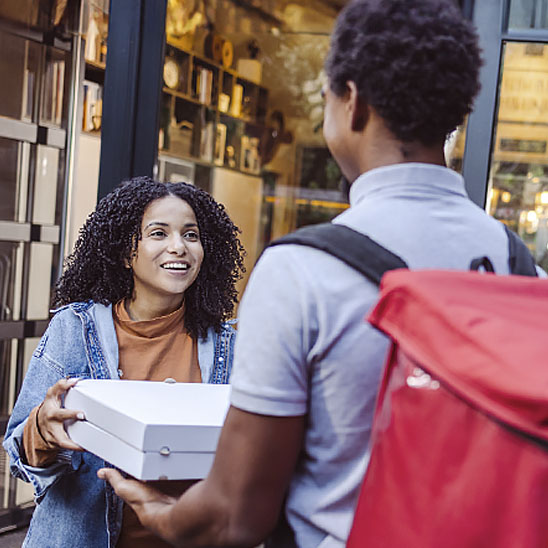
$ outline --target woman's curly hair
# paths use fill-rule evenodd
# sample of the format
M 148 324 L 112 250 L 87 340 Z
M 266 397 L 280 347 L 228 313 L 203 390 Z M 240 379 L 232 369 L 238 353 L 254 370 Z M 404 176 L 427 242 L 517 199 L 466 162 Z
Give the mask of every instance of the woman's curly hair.
M 355 82 L 360 97 L 375 109 L 384 120 L 392 133 L 402 142 L 417 141 L 428 146 L 443 141 L 449 133 L 458 126 L 472 109 L 473 101 L 479 90 L 479 69 L 482 63 L 476 34 L 471 23 L 463 17 L 453 0 L 353 0 L 339 15 L 332 37 L 330 49 L 326 62 L 326 69 L 332 91 L 339 96 L 345 95 L 347 81 Z
M 65 269 L 54 290 L 53 305 L 57 307 L 74 302 L 92 301 L 108 305 L 132 296 L 134 286 L 132 270 L 125 267 L 136 254 L 138 242 L 141 238 L 141 223 L 146 208 L 152 201 L 168 196 L 176 196 L 187 202 L 194 211 L 198 224 L 204 257 L 197 279 L 185 292 L 185 327 L 194 338 L 205 337 L 210 326 L 218 332 L 223 321 L 231 317 L 237 298 L 235 284 L 245 270 L 243 264 L 244 251 L 238 236 L 239 230 L 233 223 L 222 205 L 218 203 L 206 192 L 186 183 L 162 183 L 154 181 L 147 177 L 138 177 L 124 182 L 100 201 L 81 229 L 73 253 L 65 260 Z

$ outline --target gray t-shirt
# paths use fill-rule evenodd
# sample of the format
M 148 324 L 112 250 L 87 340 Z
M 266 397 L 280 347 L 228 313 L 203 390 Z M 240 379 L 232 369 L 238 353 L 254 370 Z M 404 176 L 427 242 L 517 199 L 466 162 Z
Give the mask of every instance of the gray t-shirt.
M 232 384 L 232 405 L 253 413 L 278 416 L 308 415 L 303 452 L 290 486 L 286 511 L 300 547 L 344 547 L 351 524 L 355 504 L 368 459 L 367 449 L 376 394 L 388 344 L 387 339 L 363 320 L 377 299 L 377 287 L 340 261 L 318 250 L 296 245 L 272 247 L 265 252 L 252 273 L 241 305 Z M 427 164 L 401 164 L 373 170 L 359 177 L 351 187 L 350 208 L 334 220 L 366 234 L 401 257 L 412 268 L 468 269 L 472 258 L 488 255 L 498 273 L 508 273 L 508 243 L 503 227 L 467 198 L 462 177 L 449 169 Z

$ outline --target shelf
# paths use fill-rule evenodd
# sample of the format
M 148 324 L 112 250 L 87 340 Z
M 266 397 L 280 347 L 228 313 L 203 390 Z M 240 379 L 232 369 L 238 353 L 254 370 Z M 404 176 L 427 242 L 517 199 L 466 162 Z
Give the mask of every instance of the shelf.
M 228 68 L 202 54 L 198 54 L 188 50 L 168 38 L 165 58 L 178 64 L 178 90 L 163 85 L 162 127 L 164 139 L 162 143 L 170 146 L 162 150 L 161 154 L 192 163 L 203 168 L 222 168 L 246 175 L 260 177 L 260 172 L 245 169 L 260 167 L 259 147 L 265 126 L 265 121 L 268 105 L 268 89 L 261 85 L 245 77 L 232 68 Z M 203 159 L 192 154 L 205 149 L 209 151 L 220 151 L 219 157 L 225 155 L 223 164 L 218 165 L 213 157 L 207 156 Z M 187 120 L 191 132 L 171 133 L 172 121 L 178 124 Z M 233 149 L 234 167 L 230 167 L 225 153 L 229 145 Z M 240 108 L 234 111 L 227 107 L 239 104 Z M 197 107 L 207 108 L 204 120 L 204 111 L 198 111 Z M 207 98 L 212 100 L 207 104 L 202 101 Z M 221 103 L 223 110 L 218 107 Z M 231 100 L 226 101 L 225 96 Z
M 106 65 L 103 63 L 87 60 L 85 62 L 85 79 L 102 85 L 104 84 Z
M 47 45 L 66 51 L 71 51 L 72 47 L 71 36 L 68 34 L 62 34 L 46 31 L 38 27 L 29 25 L 15 21 L 0 18 L 0 31 L 31 41 Z
M 90 65 L 89 66 L 99 70 L 103 70 L 103 72 L 106 68 L 106 63 L 103 63 L 91 60 L 86 59 L 85 61 L 86 65 Z
M 101 132 L 100 130 L 90 131 L 85 130 L 81 130 L 81 134 L 99 139 L 101 138 Z
M 250 117 L 236 116 L 232 115 L 228 112 L 223 112 L 219 111 L 219 113 L 221 117 L 225 117 L 238 121 L 246 123 L 246 124 L 264 127 L 264 123 L 262 123 Z
M 213 162 L 209 162 L 198 157 L 183 155 L 178 155 L 169 151 L 170 150 L 160 149 L 159 152 L 159 159 L 171 159 L 180 160 L 210 168 L 220 168 L 236 172 L 245 175 L 253 176 L 257 177 L 261 177 L 262 171 L 258 173 L 254 173 L 247 171 L 242 170 L 235 167 L 231 167 L 225 164 L 217 164 Z
M 213 104 L 208 104 L 200 102 L 198 99 L 194 98 L 183 92 L 178 91 L 164 86 L 162 91 L 167 94 L 171 95 L 189 102 L 193 103 L 197 105 L 216 110 Z
M 221 117 L 226 117 L 247 124 L 263 127 L 264 123 L 250 117 L 239 116 L 235 116 L 227 112 L 220 111 L 213 103 L 207 104 L 203 103 L 187 94 L 164 86 L 162 91 L 167 94 L 178 98 L 196 105 L 205 107 L 208 109 L 218 112 Z
M 180 52 L 193 58 L 197 59 L 201 62 L 228 74 L 251 85 L 262 89 L 266 91 L 268 89 L 262 85 L 250 80 L 239 73 L 233 68 L 224 66 L 205 56 L 182 48 L 168 39 L 166 42 L 169 46 Z
M 281 28 L 284 24 L 280 19 L 271 13 L 265 10 L 258 6 L 252 4 L 246 0 L 232 0 L 232 3 L 246 10 L 256 14 L 268 23 L 273 24 Z

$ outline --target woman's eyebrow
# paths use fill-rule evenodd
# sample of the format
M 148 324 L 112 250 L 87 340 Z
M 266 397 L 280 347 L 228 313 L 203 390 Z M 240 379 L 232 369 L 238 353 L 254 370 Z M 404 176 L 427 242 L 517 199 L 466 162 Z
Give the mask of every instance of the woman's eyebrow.
M 152 226 L 156 225 L 157 226 L 161 226 L 165 227 L 169 226 L 169 224 L 164 222 L 156 221 L 152 221 L 145 226 L 144 229 L 145 230 Z
M 168 227 L 169 225 L 170 224 L 164 222 L 158 221 L 152 221 L 145 226 L 143 230 L 145 230 L 152 226 L 157 226 Z M 191 222 L 192 223 L 187 223 L 182 227 L 185 228 L 194 227 L 198 228 L 198 227 L 197 223 Z

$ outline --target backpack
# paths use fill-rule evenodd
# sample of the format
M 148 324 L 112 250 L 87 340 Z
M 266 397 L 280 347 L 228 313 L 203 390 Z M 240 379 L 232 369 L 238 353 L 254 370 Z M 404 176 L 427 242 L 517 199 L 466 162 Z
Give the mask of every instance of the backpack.
M 361 489 L 347 547 L 420 548 L 548 547 L 548 368 L 539 367 L 546 354 L 543 335 L 548 329 L 548 281 L 539 281 L 533 259 L 524 243 L 507 229 L 510 271 L 521 276 L 497 276 L 475 272 L 437 271 L 409 271 L 402 260 L 366 236 L 341 225 L 326 224 L 302 229 L 276 243 L 294 243 L 315 247 L 336 256 L 378 285 L 384 273 L 379 301 L 367 319 L 392 339 L 377 401 L 370 442 L 370 460 Z M 472 260 L 471 270 L 494 271 L 488 257 Z

